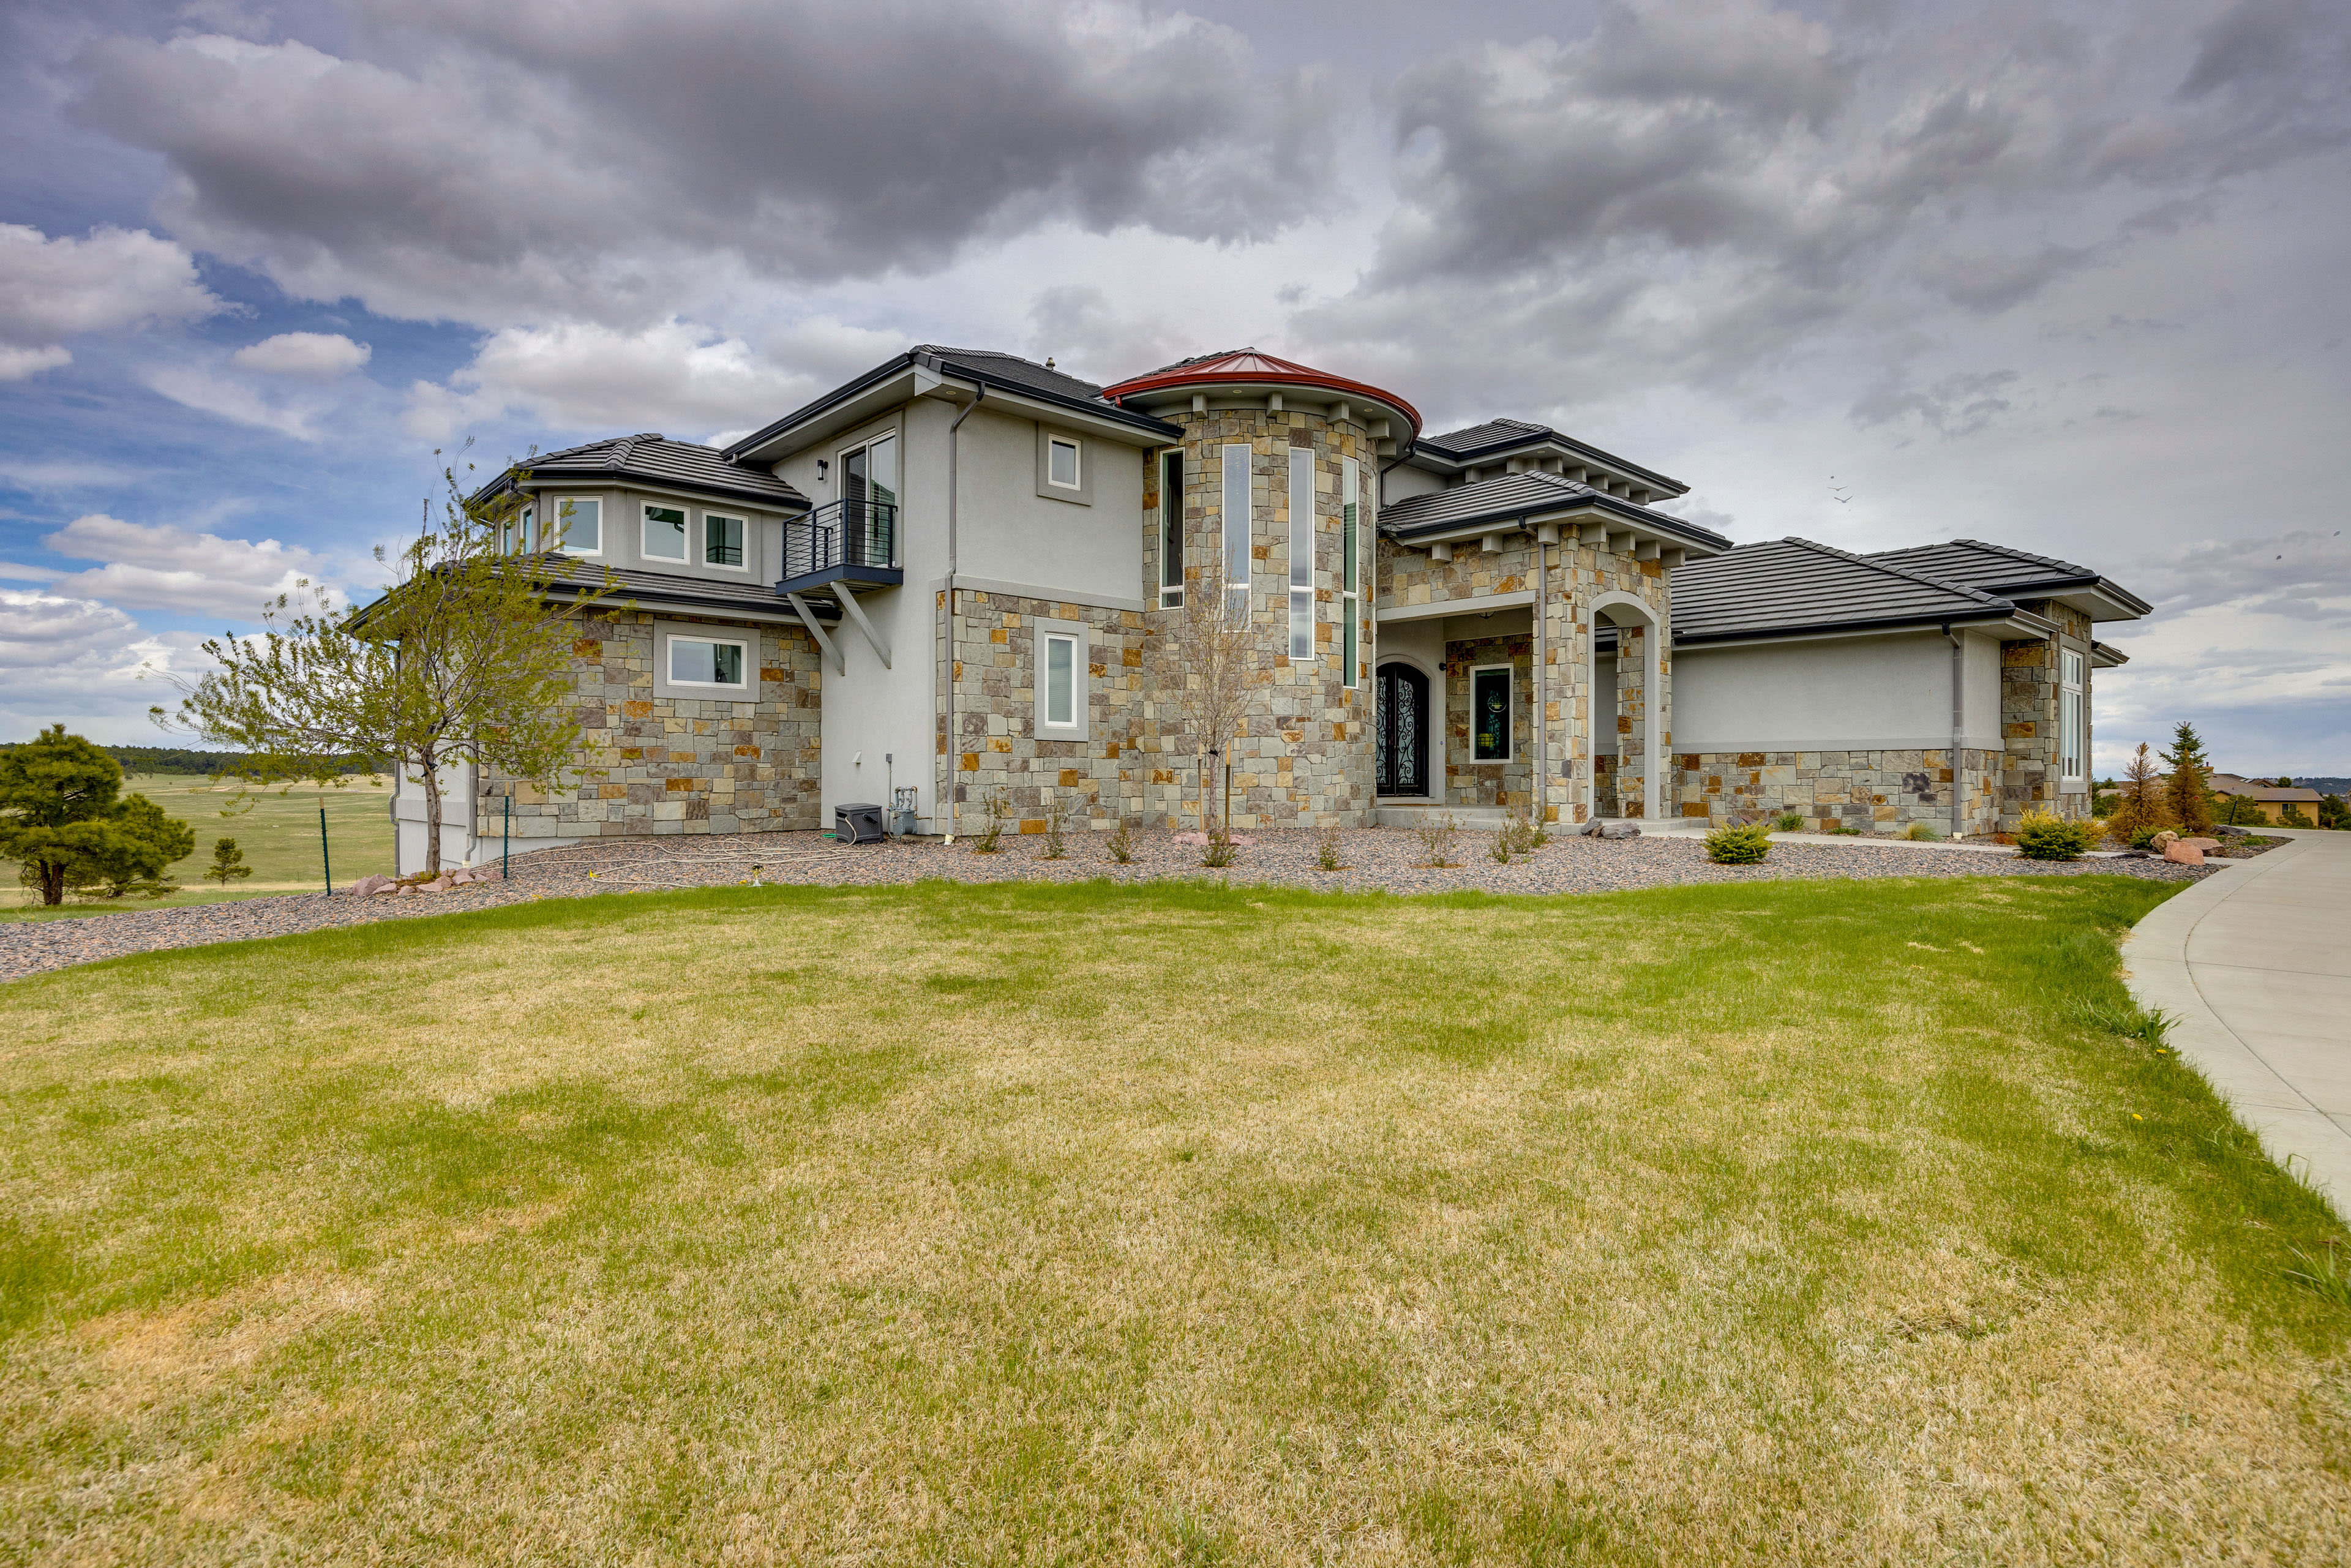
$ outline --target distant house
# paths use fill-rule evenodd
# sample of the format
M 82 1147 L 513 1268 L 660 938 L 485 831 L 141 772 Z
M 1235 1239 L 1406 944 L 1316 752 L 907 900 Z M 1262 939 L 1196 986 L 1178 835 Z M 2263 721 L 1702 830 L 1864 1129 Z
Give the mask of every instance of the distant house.
M 2322 794 L 2315 789 L 2294 787 L 2278 787 L 2261 781 L 2250 781 L 2231 774 L 2213 774 L 2208 782 L 2215 797 L 2249 800 L 2261 812 L 2263 821 L 2273 824 L 2282 822 L 2287 809 L 2298 809 L 2305 819 L 2314 824 L 2319 821 Z
M 520 479 L 531 520 L 512 545 L 620 577 L 619 601 L 585 618 L 576 643 L 575 693 L 592 777 L 554 796 L 456 769 L 444 859 L 481 861 L 509 822 L 520 848 L 622 835 L 816 829 L 848 801 L 902 805 L 925 831 L 970 831 L 995 791 L 1030 829 L 1055 793 L 1077 823 L 1181 824 L 1199 809 L 1201 773 L 1183 716 L 1171 620 L 1217 569 L 1257 641 L 1265 684 L 1228 761 L 1237 826 L 1405 824 L 1435 810 L 1577 824 L 1599 817 L 1727 820 L 1793 810 L 1810 823 L 1989 833 L 2032 809 L 2087 815 L 2092 670 L 2121 663 L 2091 632 L 2147 608 L 2090 569 L 1971 540 L 1860 556 L 1793 538 L 1743 547 L 1669 510 L 1687 485 L 1543 425 L 1507 418 L 1435 435 L 1395 392 L 1248 349 L 1184 361 L 1104 388 L 1011 354 L 919 345 L 721 450 L 642 434 L 540 455 Z M 402 869 L 422 864 L 422 792 L 403 783 L 395 800 Z

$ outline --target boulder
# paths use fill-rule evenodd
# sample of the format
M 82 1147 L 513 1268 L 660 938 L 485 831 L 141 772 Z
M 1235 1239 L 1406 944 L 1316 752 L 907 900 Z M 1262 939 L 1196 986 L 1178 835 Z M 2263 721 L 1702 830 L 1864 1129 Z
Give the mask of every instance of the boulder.
M 2232 825 L 2217 826 L 2212 831 L 2220 838 L 2242 838 L 2251 836 L 2251 830 L 2243 826 Z
M 417 890 L 414 886 L 405 883 L 397 883 L 392 891 L 396 895 L 402 896 L 413 894 Z
M 1641 836 L 1641 830 L 1638 824 L 1631 821 L 1610 821 L 1600 825 L 1599 837 L 1610 840 L 1628 840 Z
M 2181 837 L 2177 841 L 2180 843 L 2208 850 L 2219 847 L 2220 841 L 2217 838 L 2199 836 Z
M 2203 849 L 2193 842 L 2175 840 L 2163 846 L 2163 858 L 2168 862 L 2193 866 L 2199 866 L 2206 863 Z
M 392 882 L 392 878 L 380 874 L 371 874 L 350 885 L 345 892 L 351 896 L 370 896 L 384 891 Z
M 2160 852 L 2179 837 L 2176 831 L 2166 829 L 2156 833 L 2151 840 L 2149 847 Z
M 447 892 L 455 884 L 453 876 L 447 873 L 444 873 L 441 876 L 429 883 L 423 884 L 423 891 L 435 892 Z

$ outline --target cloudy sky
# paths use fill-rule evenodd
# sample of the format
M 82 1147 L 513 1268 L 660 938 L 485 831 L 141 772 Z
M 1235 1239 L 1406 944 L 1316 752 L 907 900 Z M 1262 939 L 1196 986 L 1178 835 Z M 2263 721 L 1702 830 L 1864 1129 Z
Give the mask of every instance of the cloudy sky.
M 2098 767 L 2187 717 L 2241 771 L 2351 774 L 2351 552 L 2340 472 L 2351 428 L 2351 8 L 2335 0 L 1426 4 L 781 4 L 777 0 L 350 0 L 345 5 L 8 0 L 0 27 L 0 739 L 61 719 L 101 739 L 150 740 L 141 664 L 187 664 L 192 645 L 305 577 L 365 593 L 373 546 L 413 531 L 439 446 L 473 436 L 486 462 L 622 431 L 712 440 L 752 427 L 917 340 L 1011 349 L 1108 381 L 1187 353 L 1251 344 L 1392 386 L 1440 429 L 1502 414 L 1549 422 L 1694 486 L 1684 510 L 1744 541 L 1799 535 L 1855 550 L 1972 536 L 2089 563 L 2158 606 L 2148 620 L 2103 628 L 2132 663 L 2101 681 Z

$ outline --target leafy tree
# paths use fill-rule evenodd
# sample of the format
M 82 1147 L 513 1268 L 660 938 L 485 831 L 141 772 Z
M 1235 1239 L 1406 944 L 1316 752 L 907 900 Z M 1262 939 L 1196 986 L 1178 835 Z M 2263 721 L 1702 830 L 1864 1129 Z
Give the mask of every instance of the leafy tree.
M 2259 804 L 2247 795 L 2231 794 L 2222 798 L 2217 814 L 2219 822 L 2230 825 L 2251 825 L 2266 822 L 2267 819 Z
M 2172 821 L 2189 834 L 2203 833 L 2213 825 L 2211 796 L 2208 781 L 2211 768 L 2201 742 L 2191 724 L 2184 721 L 2176 727 L 2173 747 L 2160 755 L 2170 770 L 2167 783 L 2166 802 Z
M 2160 828 L 2166 821 L 2163 782 L 2147 743 L 2141 743 L 2126 764 L 2119 788 L 2117 803 L 2109 819 L 2109 831 L 2126 841 L 2138 832 Z
M 613 591 L 610 570 L 592 575 L 559 555 L 507 552 L 500 542 L 527 503 L 519 468 L 468 497 L 453 466 L 444 466 L 441 519 L 427 514 L 417 540 L 401 553 L 398 580 L 372 604 L 339 609 L 315 590 L 313 607 L 279 625 L 289 599 L 281 594 L 256 639 L 225 635 L 202 645 L 217 667 L 193 683 L 174 681 L 183 696 L 176 710 L 152 709 L 158 722 L 242 756 L 231 773 L 258 787 L 305 779 L 341 786 L 350 758 L 381 758 L 423 789 L 426 808 L 425 873 L 440 871 L 444 767 L 471 762 L 551 789 L 579 776 L 580 724 L 569 699 L 575 622 Z
M 166 868 L 195 849 L 193 831 L 141 795 L 120 796 L 121 768 L 106 752 L 57 724 L 33 741 L 0 747 L 0 855 L 18 861 L 23 884 L 38 892 L 44 905 L 58 905 L 67 894 L 113 898 L 135 892 L 155 898 L 175 890 Z
M 2351 814 L 2347 814 L 2344 800 L 2337 795 L 2322 795 L 2318 811 L 2318 823 L 2320 827 L 2331 830 L 2342 830 L 2351 826 Z
M 2276 779 L 2274 787 L 2282 789 L 2289 789 L 2294 787 L 2293 780 L 2290 777 L 2282 776 Z
M 252 874 L 253 868 L 244 863 L 244 853 L 233 836 L 216 839 L 212 863 L 202 873 L 208 879 L 214 880 L 225 889 L 231 881 L 242 879 Z
M 1244 597 L 1228 591 L 1220 549 L 1201 568 L 1188 570 L 1184 606 L 1164 624 L 1183 683 L 1176 690 L 1176 706 L 1193 735 L 1201 795 L 1200 818 L 1203 831 L 1220 845 L 1230 834 L 1228 793 L 1220 814 L 1216 813 L 1217 763 L 1227 760 L 1234 740 L 1244 733 L 1258 690 L 1269 680 Z

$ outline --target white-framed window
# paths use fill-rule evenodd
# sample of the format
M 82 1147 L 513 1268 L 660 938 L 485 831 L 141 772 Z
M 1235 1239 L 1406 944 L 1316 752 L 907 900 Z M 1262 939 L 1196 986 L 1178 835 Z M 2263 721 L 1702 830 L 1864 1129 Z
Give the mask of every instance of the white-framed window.
M 1089 737 L 1089 696 L 1090 693 L 1089 633 L 1082 622 L 1041 618 L 1034 622 L 1033 647 L 1035 697 L 1035 734 L 1040 740 L 1086 740 Z
M 596 556 L 601 554 L 601 507 L 600 499 L 582 497 L 549 497 L 549 503 L 555 507 L 557 521 L 557 538 L 553 547 L 571 555 Z
M 528 552 L 536 548 L 536 506 L 525 506 L 498 526 L 499 532 L 496 543 L 500 553 L 517 554 Z
M 2086 777 L 2087 697 L 2085 686 L 2085 658 L 2082 653 L 2060 648 L 2060 710 L 2059 771 L 2062 781 L 2082 780 Z
M 746 547 L 747 526 L 745 518 L 706 512 L 704 516 L 704 564 L 736 570 L 745 570 L 747 560 Z
M 1159 550 L 1159 604 L 1164 609 L 1180 608 L 1184 601 L 1184 466 L 1182 448 L 1167 448 L 1159 454 L 1157 537 Z
M 1503 762 L 1511 758 L 1514 671 L 1510 664 L 1474 666 L 1470 673 L 1470 720 L 1473 762 Z
M 1247 444 L 1226 444 L 1220 450 L 1221 507 L 1220 515 L 1226 599 L 1225 614 L 1228 621 L 1245 623 L 1250 612 L 1249 585 L 1253 528 L 1251 493 L 1253 447 Z
M 643 553 L 645 559 L 683 562 L 687 559 L 687 514 L 684 508 L 648 503 L 643 506 Z
M 1074 490 L 1081 489 L 1081 444 L 1076 439 L 1052 435 L 1048 442 L 1047 480 L 1051 486 Z
M 1342 637 L 1343 685 L 1350 689 L 1358 685 L 1360 597 L 1359 508 L 1360 465 L 1355 458 L 1342 459 L 1342 481 L 1341 610 L 1343 624 Z
M 667 640 L 667 683 L 673 686 L 747 691 L 747 646 L 745 641 L 714 638 L 694 638 L 672 634 Z
M 1312 448 L 1292 445 L 1288 450 L 1289 510 L 1289 655 L 1293 664 L 1314 659 L 1315 459 Z

